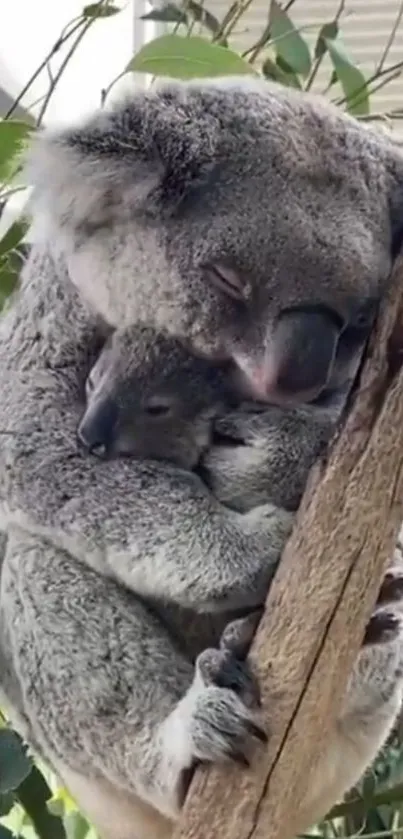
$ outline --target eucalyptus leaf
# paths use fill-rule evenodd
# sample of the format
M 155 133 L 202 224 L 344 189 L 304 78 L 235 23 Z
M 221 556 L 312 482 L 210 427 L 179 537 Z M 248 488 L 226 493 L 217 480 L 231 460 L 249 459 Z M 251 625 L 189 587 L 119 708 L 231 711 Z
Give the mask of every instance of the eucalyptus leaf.
M 326 40 L 334 40 L 338 35 L 339 29 L 337 21 L 333 21 L 323 25 L 320 29 L 315 47 L 314 54 L 315 59 L 320 59 L 327 51 L 327 47 Z
M 368 115 L 370 111 L 369 92 L 367 86 L 367 82 L 363 74 L 351 61 L 348 57 L 342 44 L 339 40 L 324 39 L 327 47 L 331 60 L 346 99 L 346 107 L 349 112 L 358 116 Z
M 332 69 L 334 70 L 332 71 L 329 83 L 329 87 L 334 86 L 338 81 L 338 76 L 336 70 Z
M 66 839 L 66 834 L 62 820 L 51 813 L 48 807 L 48 802 L 52 796 L 52 793 L 40 771 L 34 765 L 30 773 L 19 786 L 16 792 L 17 799 L 31 820 L 39 839 Z
M 106 3 L 99 2 L 86 5 L 83 9 L 82 14 L 84 18 L 105 18 L 113 16 L 119 13 L 121 10 L 120 8 L 110 3 L 104 4 Z
M 272 0 L 270 12 L 270 25 L 273 44 L 277 54 L 291 66 L 294 72 L 304 77 L 308 77 L 311 67 L 311 58 L 309 48 L 307 43 L 298 31 L 289 16 L 276 0 Z
M 12 250 L 15 250 L 22 241 L 29 227 L 28 223 L 21 220 L 18 220 L 9 227 L 1 240 L 0 238 L 0 259 Z
M 51 799 L 47 801 L 47 808 L 50 814 L 57 817 L 64 817 L 64 804 L 62 799 L 51 798 Z
M 88 835 L 90 828 L 89 824 L 79 812 L 75 811 L 67 814 L 64 820 L 64 825 L 67 837 L 67 839 L 85 839 Z
M 221 29 L 220 21 L 211 12 L 211 11 L 204 7 L 203 4 L 194 0 L 188 0 L 186 7 L 188 14 L 191 14 L 193 18 L 197 23 L 201 23 L 213 36 L 217 35 Z M 220 43 L 223 47 L 227 44 L 226 39 L 220 39 Z
M 126 68 L 127 72 L 137 71 L 151 74 L 155 76 L 167 76 L 173 78 L 187 79 L 205 77 L 247 74 L 255 75 L 253 68 L 236 53 L 224 47 L 216 45 L 196 36 L 184 37 L 174 34 L 169 34 L 160 37 L 144 45 L 140 50 L 131 60 Z
M 0 120 L 0 181 L 7 181 L 12 170 L 13 158 L 20 152 L 23 145 L 32 131 L 32 125 L 21 121 L 13 120 Z
M 10 295 L 15 291 L 18 284 L 19 276 L 19 271 L 16 271 L 10 260 L 6 258 L 0 262 L 0 312 Z M 0 759 L 0 795 L 2 790 L 1 787 L 2 778 L 1 773 L 1 756 Z
M 13 793 L 9 792 L 10 793 L 0 794 L 0 817 L 3 817 L 9 813 L 13 806 L 15 801 Z
M 16 789 L 29 774 L 32 767 L 32 763 L 20 738 L 13 730 L 7 729 L 0 729 L 0 793 L 7 793 Z M 0 267 L 0 297 L 4 290 L 3 282 L 5 278 Z
M 187 16 L 184 11 L 180 9 L 173 3 L 167 3 L 161 7 L 153 9 L 149 12 L 141 16 L 140 20 L 146 20 L 164 23 L 180 23 L 187 24 Z
M 287 87 L 293 87 L 299 89 L 302 87 L 296 74 L 290 72 L 284 69 L 284 67 L 278 62 L 278 55 L 276 61 L 274 61 L 270 58 L 267 57 L 262 67 L 262 72 L 265 78 L 276 81 Z

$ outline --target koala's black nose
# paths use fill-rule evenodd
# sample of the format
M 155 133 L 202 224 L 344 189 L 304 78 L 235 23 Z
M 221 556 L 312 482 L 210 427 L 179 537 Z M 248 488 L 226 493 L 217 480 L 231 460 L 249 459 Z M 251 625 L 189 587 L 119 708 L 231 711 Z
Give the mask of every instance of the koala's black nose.
M 324 388 L 331 373 L 342 325 L 331 312 L 323 308 L 321 309 L 303 309 L 285 312 L 279 321 L 275 335 L 277 362 L 277 388 L 280 393 L 303 397 L 310 394 L 315 395 Z
M 107 398 L 102 401 L 89 406 L 86 411 L 79 425 L 77 432 L 78 439 L 81 445 L 90 453 L 99 453 L 109 450 L 113 441 L 118 415 L 117 406 L 113 399 Z

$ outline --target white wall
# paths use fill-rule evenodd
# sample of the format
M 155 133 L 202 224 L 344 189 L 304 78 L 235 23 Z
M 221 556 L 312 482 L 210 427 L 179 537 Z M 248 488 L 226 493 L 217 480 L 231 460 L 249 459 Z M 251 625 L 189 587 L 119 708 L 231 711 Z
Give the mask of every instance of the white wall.
M 45 118 L 46 124 L 61 124 L 84 114 L 100 104 L 101 92 L 124 68 L 134 53 L 146 41 L 155 36 L 155 24 L 142 22 L 139 17 L 151 8 L 146 0 L 113 0 L 123 10 L 113 17 L 97 20 L 86 34 L 63 75 L 50 102 Z M 88 0 L 11 0 L 2 13 L 0 7 L 0 84 L 12 97 L 16 97 L 58 38 L 64 26 L 81 12 Z M 36 116 L 41 105 L 34 102 L 48 90 L 49 76 L 44 72 L 23 100 L 23 104 Z M 0 220 L 0 238 L 24 202 L 24 196 L 18 193 L 8 204 Z M 146 82 L 146 78 L 132 74 L 118 82 L 111 96 L 118 94 L 125 88 Z M 64 47 L 52 61 L 53 75 L 66 54 Z

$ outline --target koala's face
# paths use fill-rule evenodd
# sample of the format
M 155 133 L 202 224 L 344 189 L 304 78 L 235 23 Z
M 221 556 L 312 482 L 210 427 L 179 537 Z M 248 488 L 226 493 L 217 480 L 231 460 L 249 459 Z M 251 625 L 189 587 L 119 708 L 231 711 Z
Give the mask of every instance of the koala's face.
M 139 93 L 71 130 L 38 140 L 29 175 L 38 202 L 52 220 L 52 236 L 63 246 L 72 280 L 112 327 L 142 320 L 189 342 L 193 350 L 215 361 L 231 359 L 239 368 L 252 395 L 262 400 L 305 402 L 348 377 L 369 330 L 403 236 L 403 155 L 386 137 L 368 130 L 325 102 L 273 84 L 244 78 L 185 83 L 165 83 L 155 90 Z
M 105 457 L 134 456 L 168 461 L 184 468 L 194 468 L 210 442 L 213 420 L 231 401 L 229 379 L 225 365 L 214 367 L 204 359 L 193 358 L 178 341 L 137 324 L 115 332 L 102 350 L 86 381 L 86 407 L 78 429 L 78 438 L 87 450 Z

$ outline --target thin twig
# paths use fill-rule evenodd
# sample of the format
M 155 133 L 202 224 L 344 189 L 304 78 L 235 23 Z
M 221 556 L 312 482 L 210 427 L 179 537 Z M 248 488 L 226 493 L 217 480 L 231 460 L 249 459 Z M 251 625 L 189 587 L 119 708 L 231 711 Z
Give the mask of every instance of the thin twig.
M 75 33 L 81 25 L 82 18 L 80 18 L 80 23 L 78 23 L 67 33 L 61 35 L 55 43 L 46 57 L 41 63 L 29 79 L 18 96 L 14 101 L 5 115 L 4 118 L 6 120 L 10 118 L 20 104 L 27 91 L 29 90 L 40 74 L 46 67 L 50 60 Z
M 373 94 L 387 85 L 392 81 L 400 77 L 402 70 L 397 71 L 389 77 L 385 79 L 385 78 L 380 81 L 378 85 L 376 85 L 368 91 L 368 96 L 373 96 Z M 365 97 L 358 98 L 352 97 L 354 98 L 348 100 L 349 105 L 353 105 L 354 106 L 361 103 Z
M 374 74 L 365 81 L 365 83 L 352 94 L 349 96 L 345 96 L 336 100 L 333 100 L 333 103 L 338 106 L 344 105 L 347 101 L 350 102 L 351 98 L 355 99 L 358 95 L 360 93 L 364 91 L 368 88 L 368 85 L 380 78 L 385 76 L 389 74 L 394 74 L 396 70 L 403 71 L 403 59 L 393 65 L 378 72 L 374 72 Z
M 289 31 L 286 32 L 273 38 L 267 35 L 267 27 L 262 36 L 261 42 L 256 42 L 255 47 L 250 47 L 240 55 L 244 58 L 250 54 L 249 61 L 252 64 L 257 55 L 270 39 L 270 47 L 273 46 L 289 37 Z M 295 31 L 299 33 L 305 32 L 317 28 L 317 24 L 305 24 L 300 27 L 296 27 Z M 260 47 L 253 55 L 251 54 L 256 47 Z
M 394 42 L 403 14 L 403 0 L 401 1 L 399 8 L 387 42 L 383 53 L 380 59 L 376 68 L 375 72 L 379 72 L 383 70 L 384 65 L 391 48 Z
M 238 0 L 235 0 L 230 6 L 223 18 L 220 25 L 218 30 L 214 36 L 212 40 L 220 42 L 223 38 L 223 32 L 228 23 L 231 21 L 233 15 L 236 11 L 238 6 Z
M 60 79 L 64 72 L 67 65 L 84 37 L 87 32 L 98 18 L 94 17 L 87 20 L 84 18 L 81 19 L 81 30 L 69 51 L 68 51 L 57 72 L 54 77 L 53 82 L 49 87 L 49 88 L 42 105 L 36 123 L 38 128 L 42 124 L 43 118 Z
M 312 67 L 311 72 L 308 78 L 305 86 L 305 90 L 308 91 L 311 89 L 323 60 L 326 53 L 325 49 L 320 56 L 315 60 Z M 339 21 L 344 12 L 345 8 L 345 4 L 346 0 L 340 0 L 339 6 L 333 21 L 333 23 L 338 24 Z
M 218 42 L 228 39 L 239 20 L 252 4 L 253 0 L 240 0 L 237 2 L 233 3 L 228 12 L 224 17 L 220 28 L 212 40 Z
M 188 27 L 187 33 L 187 37 L 191 36 L 197 21 L 195 17 L 193 15 L 192 18 Z M 204 3 L 204 0 L 200 0 L 200 6 L 203 12 Z M 190 11 L 190 2 L 188 2 L 188 8 Z
M 250 64 L 253 64 L 259 54 L 269 41 L 272 43 L 270 40 L 270 33 L 271 31 L 270 22 L 269 20 L 262 34 L 254 44 L 250 47 L 245 50 L 241 55 L 243 58 L 247 58 L 249 56 L 248 60 Z M 288 12 L 289 9 L 295 4 L 296 0 L 290 0 L 284 7 L 284 12 Z
M 110 92 L 114 86 L 123 76 L 127 75 L 127 71 L 124 70 L 116 76 L 109 84 L 106 88 L 102 89 L 101 94 L 101 104 L 102 108 L 105 105 L 106 99 Z
M 0 188 L 0 201 L 6 201 L 10 198 L 15 194 L 26 190 L 28 188 L 24 185 L 20 186 L 9 189 L 4 191 Z

